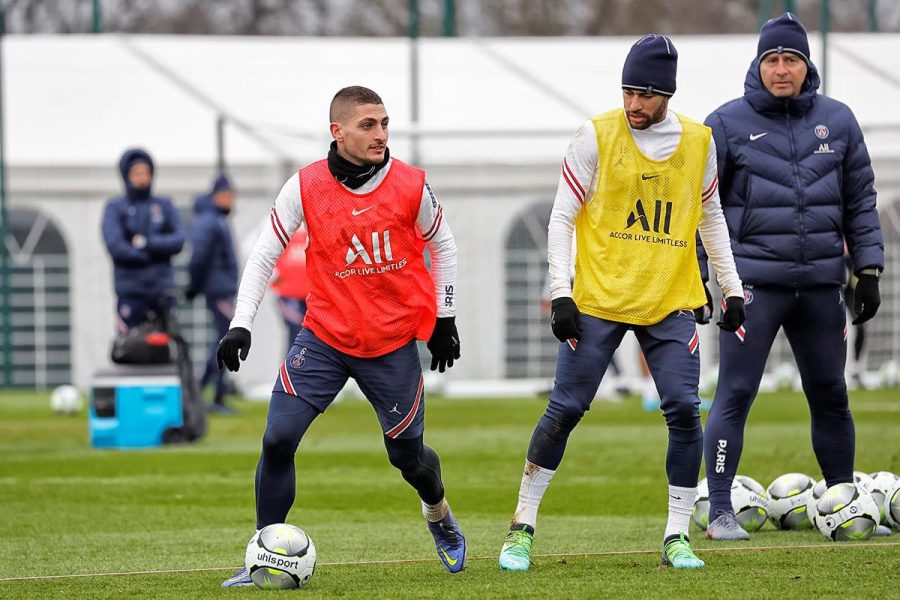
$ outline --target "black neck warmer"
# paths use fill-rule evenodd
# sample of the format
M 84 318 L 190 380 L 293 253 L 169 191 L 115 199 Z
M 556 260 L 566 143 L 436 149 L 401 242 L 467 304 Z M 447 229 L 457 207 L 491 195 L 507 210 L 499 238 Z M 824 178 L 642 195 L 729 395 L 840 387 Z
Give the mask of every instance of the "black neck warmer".
M 327 158 L 327 162 L 329 170 L 334 177 L 342 184 L 352 189 L 357 189 L 363 185 L 388 163 L 390 157 L 388 148 L 385 148 L 384 160 L 380 164 L 360 166 L 352 163 L 339 155 L 337 149 L 337 143 L 333 141 L 330 147 Z

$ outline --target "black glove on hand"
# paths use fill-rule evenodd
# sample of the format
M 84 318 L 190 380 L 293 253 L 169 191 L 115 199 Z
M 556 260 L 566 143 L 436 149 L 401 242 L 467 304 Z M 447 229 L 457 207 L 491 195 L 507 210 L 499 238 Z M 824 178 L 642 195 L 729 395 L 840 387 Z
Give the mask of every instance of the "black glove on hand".
M 438 317 L 432 334 L 426 346 L 432 354 L 431 371 L 438 370 L 442 373 L 448 368 L 453 366 L 455 359 L 460 359 L 460 345 L 458 332 L 455 323 L 455 317 Z
M 876 313 L 880 305 L 880 301 L 879 284 L 877 276 L 872 274 L 859 274 L 857 283 L 854 293 L 854 305 L 853 310 L 856 317 L 852 322 L 853 325 L 858 325 L 872 318 Z
M 246 329 L 240 327 L 236 327 L 229 330 L 223 338 L 219 342 L 216 354 L 217 361 L 219 369 L 223 369 L 223 364 L 229 371 L 236 372 L 239 370 L 240 362 L 247 358 L 251 344 L 251 333 Z M 240 355 L 240 361 L 237 359 Z
M 704 289 L 706 296 L 706 304 L 698 308 L 694 309 L 693 314 L 694 312 L 695 319 L 698 324 L 704 325 L 710 322 L 713 312 L 713 300 L 709 289 L 708 284 L 704 283 Z
M 717 324 L 723 331 L 734 332 L 744 323 L 746 319 L 745 306 L 743 297 L 728 297 L 726 300 L 726 308 L 720 320 Z
M 581 316 L 576 304 L 571 297 L 561 297 L 551 301 L 551 326 L 554 336 L 561 342 L 565 342 L 570 339 L 580 340 L 582 332 Z

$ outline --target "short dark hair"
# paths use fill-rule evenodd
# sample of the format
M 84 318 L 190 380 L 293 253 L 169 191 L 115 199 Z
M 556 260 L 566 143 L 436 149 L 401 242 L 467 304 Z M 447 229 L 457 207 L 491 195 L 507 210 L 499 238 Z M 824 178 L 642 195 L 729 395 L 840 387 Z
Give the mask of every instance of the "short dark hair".
M 350 86 L 341 89 L 335 95 L 330 105 L 329 116 L 330 122 L 336 122 L 343 114 L 349 105 L 361 105 L 370 104 L 383 105 L 383 101 L 379 95 L 371 89 L 361 86 Z

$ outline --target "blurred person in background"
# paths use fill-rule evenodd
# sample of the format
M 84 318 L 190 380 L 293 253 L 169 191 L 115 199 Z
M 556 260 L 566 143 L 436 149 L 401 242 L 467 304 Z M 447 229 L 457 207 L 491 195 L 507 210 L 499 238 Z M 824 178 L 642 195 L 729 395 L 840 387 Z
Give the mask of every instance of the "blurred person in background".
M 389 118 L 380 96 L 366 87 L 352 86 L 339 90 L 332 100 L 329 113 L 332 142 L 327 157 L 300 169 L 284 183 L 248 260 L 240 283 L 234 320 L 218 348 L 219 363 L 236 372 L 251 348 L 251 327 L 275 265 L 302 224 L 309 233 L 306 261 L 310 287 L 303 327 L 278 370 L 271 397 L 256 480 L 256 528 L 285 521 L 296 497 L 295 454 L 305 433 L 316 418 L 327 409 L 349 379 L 354 378 L 372 405 L 381 427 L 389 461 L 419 496 L 423 516 L 441 562 L 451 574 L 465 569 L 467 543 L 446 498 L 438 454 L 424 442 L 426 393 L 416 340 L 425 340 L 432 355 L 431 369 L 443 372 L 460 357 L 460 343 L 455 323 L 457 247 L 446 218 L 422 170 L 391 157 L 387 146 Z M 223 582 L 223 587 L 253 585 L 246 567 Z M 431 269 L 426 268 L 424 252 L 427 247 L 431 257 Z
M 811 59 L 806 29 L 792 13 L 768 21 L 761 30 L 755 56 L 745 78 L 744 95 L 721 106 L 706 118 L 718 149 L 718 168 L 722 203 L 737 267 L 745 286 L 747 321 L 736 333 L 721 332 L 718 386 L 708 419 L 704 452 L 710 496 L 710 521 L 706 536 L 714 540 L 742 540 L 750 537 L 735 519 L 730 492 L 742 452 L 744 427 L 777 332 L 783 328 L 795 358 L 810 411 L 813 450 L 828 486 L 853 481 L 855 432 L 845 380 L 847 325 L 844 297 L 845 270 L 843 252 L 845 239 L 857 279 L 852 309 L 856 326 L 873 317 L 880 305 L 879 279 L 884 266 L 883 240 L 876 205 L 873 170 L 860 127 L 848 106 L 817 92 L 821 79 Z
M 215 340 L 211 346 L 200 383 L 201 390 L 211 383 L 214 387 L 213 401 L 209 408 L 212 413 L 231 414 L 235 410 L 226 404 L 225 398 L 227 389 L 224 370 L 218 368 L 216 360 L 216 350 L 218 342 L 227 332 L 229 324 L 234 315 L 235 299 L 238 283 L 238 267 L 229 218 L 234 202 L 234 190 L 228 178 L 223 172 L 215 178 L 211 191 L 196 198 L 194 204 L 195 217 L 190 229 L 191 255 L 188 266 L 189 282 L 185 295 L 190 302 L 198 295 L 203 295 L 216 333 Z
M 498 560 L 502 570 L 528 571 L 539 505 L 563 458 L 569 436 L 589 408 L 602 377 L 627 330 L 634 331 L 658 389 L 669 438 L 666 465 L 668 484 L 668 517 L 662 539 L 662 563 L 678 569 L 702 568 L 705 564 L 693 552 L 688 535 L 703 449 L 698 390 L 700 369 L 699 336 L 693 311 L 706 302 L 695 249 L 698 230 L 710 253 L 728 307 L 718 325 L 732 332 L 743 322 L 743 296 L 717 194 L 716 153 L 709 128 L 668 109 L 668 100 L 676 91 L 677 51 L 669 38 L 651 33 L 634 43 L 625 61 L 621 84 L 624 107 L 590 118 L 576 131 L 565 154 L 548 230 L 548 247 L 552 330 L 559 343 L 556 376 L 546 411 L 537 424 L 529 444 L 515 512 Z M 570 277 L 573 233 L 577 240 L 574 286 Z
M 134 148 L 124 152 L 119 163 L 119 170 L 125 186 L 125 194 L 109 201 L 105 207 L 102 224 L 102 234 L 114 265 L 114 285 L 117 298 L 117 329 L 121 335 L 152 317 L 169 319 L 175 308 L 175 281 L 171 258 L 182 250 L 185 240 L 185 229 L 177 209 L 169 198 L 152 195 L 154 164 L 149 154 L 144 149 Z
M 275 264 L 271 286 L 278 296 L 277 301 L 278 308 L 287 329 L 287 351 L 291 347 L 299 334 L 306 314 L 306 298 L 309 292 L 309 283 L 306 270 L 306 257 L 305 252 L 308 241 L 308 236 L 305 229 L 300 228 L 293 236 L 284 252 Z

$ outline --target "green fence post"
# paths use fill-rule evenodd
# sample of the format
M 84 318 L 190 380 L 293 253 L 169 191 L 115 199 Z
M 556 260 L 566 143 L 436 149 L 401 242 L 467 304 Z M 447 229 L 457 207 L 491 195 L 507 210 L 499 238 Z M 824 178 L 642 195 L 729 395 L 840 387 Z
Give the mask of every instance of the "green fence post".
M 11 259 L 7 242 L 7 236 L 12 233 L 9 230 L 6 196 L 6 174 L 3 117 L 3 100 L 5 71 L 3 65 L 2 47 L 5 41 L 5 6 L 0 3 L 0 307 L 3 323 L 2 329 L 3 381 L 4 387 L 10 387 L 13 381 L 12 374 L 12 330 L 10 302 L 11 298 L 10 279 Z
M 103 32 L 102 13 L 101 0 L 92 0 L 92 33 L 97 34 Z

